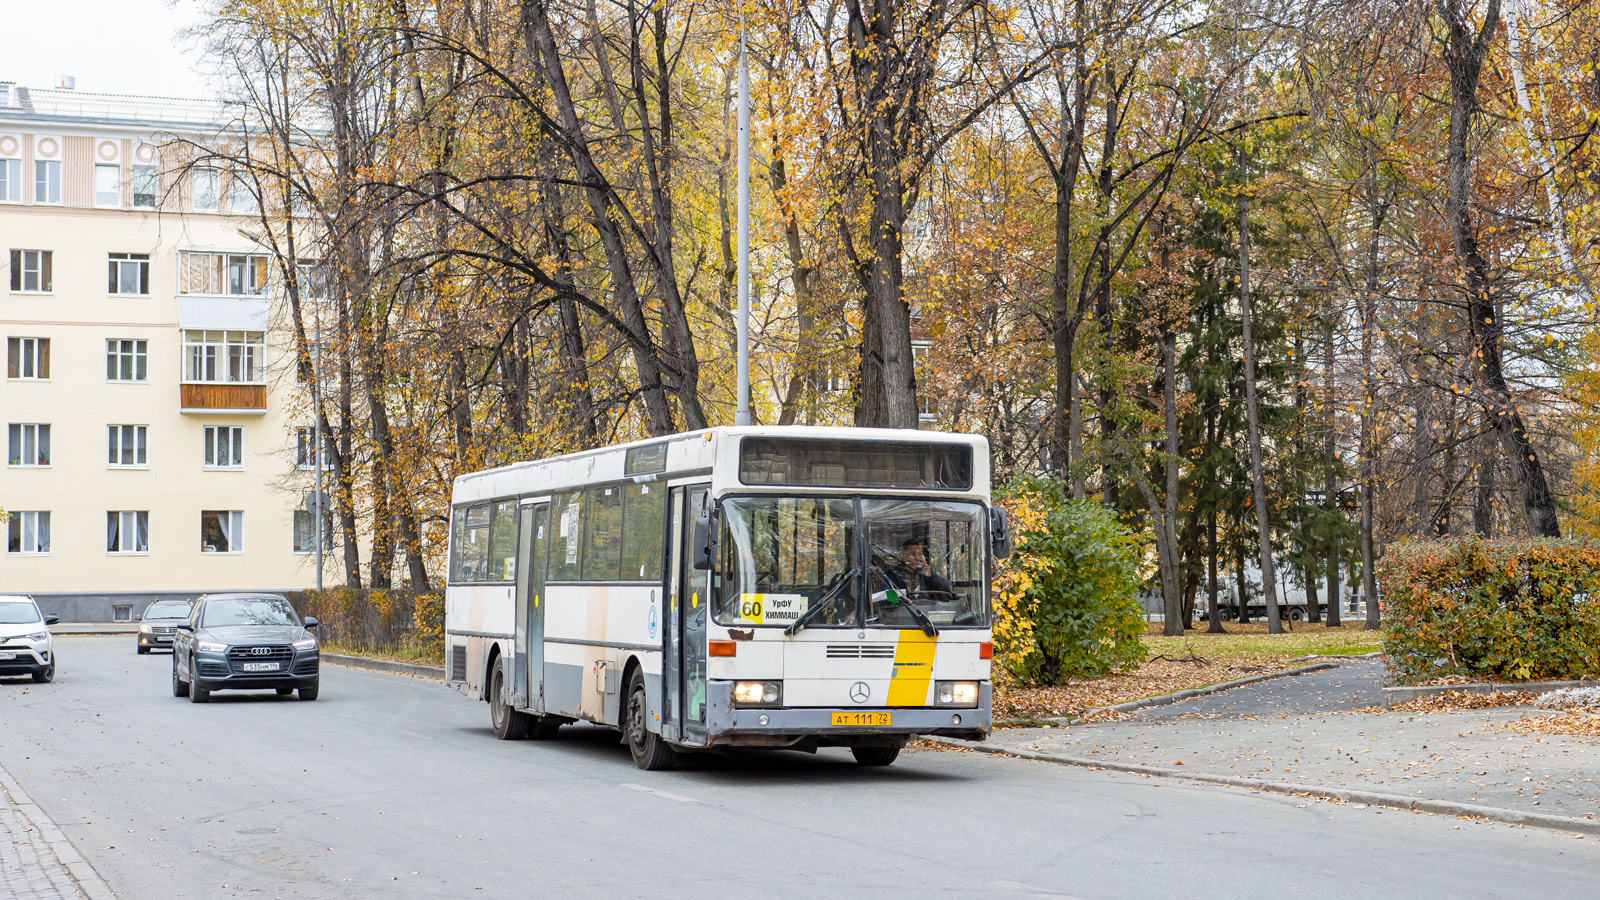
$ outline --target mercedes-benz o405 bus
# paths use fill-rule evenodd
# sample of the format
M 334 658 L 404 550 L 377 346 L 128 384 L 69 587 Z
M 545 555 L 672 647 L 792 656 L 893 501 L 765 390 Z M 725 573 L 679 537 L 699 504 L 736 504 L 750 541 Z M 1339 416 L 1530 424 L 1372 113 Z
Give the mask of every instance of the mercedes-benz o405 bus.
M 486 700 L 499 738 L 552 738 L 562 724 L 581 720 L 618 728 L 641 769 L 668 768 L 681 752 L 726 747 L 849 748 L 862 765 L 889 765 L 911 736 L 931 734 L 982 740 L 991 728 L 991 569 L 1010 550 L 1006 516 L 990 504 L 988 446 L 982 437 L 906 430 L 794 427 L 722 427 L 495 468 L 454 480 L 445 625 L 448 682 L 471 698 Z

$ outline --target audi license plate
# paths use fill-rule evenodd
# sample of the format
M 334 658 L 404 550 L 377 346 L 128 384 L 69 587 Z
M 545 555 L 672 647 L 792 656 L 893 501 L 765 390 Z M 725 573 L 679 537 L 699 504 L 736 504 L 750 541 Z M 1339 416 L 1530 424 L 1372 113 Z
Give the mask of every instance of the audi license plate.
M 242 667 L 244 672 L 275 672 L 280 670 L 280 662 L 245 662 Z
M 892 725 L 892 712 L 835 712 L 830 714 L 830 726 L 875 727 L 883 727 Z

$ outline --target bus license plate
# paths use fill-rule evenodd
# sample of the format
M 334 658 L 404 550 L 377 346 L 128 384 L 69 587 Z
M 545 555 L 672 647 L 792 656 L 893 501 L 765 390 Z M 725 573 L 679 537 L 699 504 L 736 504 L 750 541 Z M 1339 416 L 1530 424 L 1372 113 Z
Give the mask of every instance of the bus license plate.
M 248 672 L 275 672 L 280 670 L 280 664 L 277 662 L 270 662 L 248 663 L 243 664 L 243 671 Z
M 884 727 L 892 725 L 892 712 L 835 712 L 831 714 L 830 726 L 877 727 Z

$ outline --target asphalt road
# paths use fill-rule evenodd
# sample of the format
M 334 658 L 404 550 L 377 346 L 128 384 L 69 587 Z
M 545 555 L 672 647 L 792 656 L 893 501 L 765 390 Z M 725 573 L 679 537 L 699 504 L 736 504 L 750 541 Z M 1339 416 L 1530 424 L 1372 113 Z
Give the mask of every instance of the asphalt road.
M 908 752 L 891 769 L 858 769 L 844 751 L 701 757 L 682 772 L 646 773 L 634 768 L 613 734 L 569 727 L 555 743 L 497 742 L 484 707 L 429 681 L 325 666 L 322 699 L 311 703 L 268 695 L 219 695 L 203 706 L 169 696 L 170 657 L 134 655 L 131 637 L 58 638 L 60 672 L 55 685 L 0 681 L 0 761 L 123 898 L 589 897 L 1040 896 L 1075 897 L 1574 897 L 1591 895 L 1600 857 L 1596 839 L 1411 813 L 1349 806 L 960 752 Z

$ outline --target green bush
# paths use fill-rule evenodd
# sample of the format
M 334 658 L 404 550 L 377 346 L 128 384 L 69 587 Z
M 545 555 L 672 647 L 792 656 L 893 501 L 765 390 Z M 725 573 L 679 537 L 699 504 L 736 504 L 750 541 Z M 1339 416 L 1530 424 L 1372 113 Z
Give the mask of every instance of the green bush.
M 1402 685 L 1443 675 L 1506 681 L 1591 678 L 1600 676 L 1600 541 L 1547 539 L 1486 540 L 1470 539 L 1406 542 L 1390 547 L 1376 569 L 1389 631 L 1384 645 L 1393 679 Z
M 1014 536 L 1014 553 L 1001 566 L 996 579 L 996 617 L 994 635 L 1000 663 L 1009 675 L 1023 682 L 1061 684 L 1070 678 L 1096 678 L 1143 661 L 1144 616 L 1138 595 L 1140 545 L 1099 502 L 1070 500 L 1067 484 L 1057 477 L 1023 476 L 1005 485 L 1000 501 L 1010 512 Z

